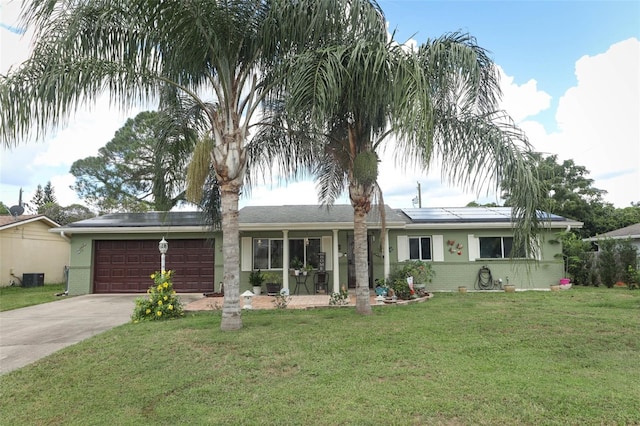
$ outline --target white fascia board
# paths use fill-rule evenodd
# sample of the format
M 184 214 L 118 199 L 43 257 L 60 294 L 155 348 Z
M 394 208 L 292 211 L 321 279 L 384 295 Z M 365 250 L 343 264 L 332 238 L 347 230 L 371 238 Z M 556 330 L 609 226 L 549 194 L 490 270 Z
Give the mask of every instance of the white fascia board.
M 353 230 L 354 224 L 353 222 L 343 222 L 321 223 L 313 222 L 315 223 L 272 223 L 268 224 L 260 223 L 244 223 L 239 225 L 240 231 L 271 231 L 275 230 L 280 231 L 285 229 L 290 231 L 305 230 L 311 231 L 312 230 Z M 390 224 L 386 224 L 387 229 L 401 229 L 405 227 L 405 223 L 395 222 Z M 367 224 L 367 229 L 380 229 L 380 224 Z
M 24 220 L 18 220 L 0 227 L 0 231 L 11 228 L 20 226 L 34 222 L 43 221 L 49 225 L 53 228 L 59 228 L 61 225 L 54 221 L 43 215 L 44 216 L 39 216 L 31 218 Z M 52 230 L 50 228 L 50 233 Z
M 640 235 L 624 235 L 620 236 L 616 236 L 612 237 L 606 236 L 599 236 L 587 238 L 583 239 L 582 241 L 588 242 L 592 242 L 611 239 L 614 240 L 619 240 L 636 239 L 640 239 Z
M 75 228 L 60 228 L 50 229 L 49 232 L 58 233 L 62 232 L 66 235 L 81 234 L 135 234 L 180 233 L 201 233 L 210 232 L 209 228 L 200 226 L 189 226 L 185 227 L 167 226 L 163 226 L 161 227 L 97 227 Z

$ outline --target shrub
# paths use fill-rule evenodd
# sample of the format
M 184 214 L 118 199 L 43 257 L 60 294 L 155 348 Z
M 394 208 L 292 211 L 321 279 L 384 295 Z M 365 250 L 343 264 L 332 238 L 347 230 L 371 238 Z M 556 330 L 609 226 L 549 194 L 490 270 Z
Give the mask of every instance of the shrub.
M 348 305 L 350 302 L 348 292 L 345 287 L 342 287 L 340 291 L 341 292 L 335 292 L 330 295 L 329 305 L 334 306 Z
M 148 298 L 139 298 L 135 300 L 136 305 L 132 317 L 133 322 L 148 320 L 162 320 L 181 317 L 185 314 L 181 303 L 173 287 L 172 281 L 173 271 L 164 271 L 160 272 L 156 271 L 150 277 L 155 283 L 147 290 Z
M 291 300 L 291 297 L 287 289 L 282 289 L 281 291 L 276 294 L 274 300 L 273 299 L 274 306 L 278 309 L 286 309 L 288 305 Z
M 599 245 L 598 266 L 600 282 L 607 287 L 611 289 L 617 280 L 618 272 L 616 258 L 616 241 L 607 239 L 599 241 Z
M 412 276 L 414 285 L 417 284 L 426 284 L 432 281 L 435 271 L 434 272 L 430 263 L 418 260 L 413 260 L 411 261 L 407 261 L 397 265 L 386 280 L 386 287 L 392 289 L 397 298 L 405 300 L 414 296 L 415 292 L 412 294 L 411 290 L 407 282 L 407 278 Z

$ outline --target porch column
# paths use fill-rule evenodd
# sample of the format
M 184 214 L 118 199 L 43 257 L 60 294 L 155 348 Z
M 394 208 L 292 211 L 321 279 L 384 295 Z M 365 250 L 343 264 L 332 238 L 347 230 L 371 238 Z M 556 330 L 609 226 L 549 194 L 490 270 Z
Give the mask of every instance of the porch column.
M 333 232 L 333 248 L 332 252 L 333 256 L 333 288 L 332 292 L 336 293 L 340 291 L 339 278 L 340 274 L 339 273 L 339 260 L 338 237 L 338 230 L 334 229 Z
M 289 253 L 288 234 L 288 230 L 283 230 L 283 268 L 282 275 L 283 289 L 289 289 Z
M 383 258 L 384 272 L 384 276 L 385 280 L 389 277 L 390 271 L 390 261 L 389 238 L 389 232 L 387 228 L 385 231 L 384 245 L 383 250 L 384 255 Z

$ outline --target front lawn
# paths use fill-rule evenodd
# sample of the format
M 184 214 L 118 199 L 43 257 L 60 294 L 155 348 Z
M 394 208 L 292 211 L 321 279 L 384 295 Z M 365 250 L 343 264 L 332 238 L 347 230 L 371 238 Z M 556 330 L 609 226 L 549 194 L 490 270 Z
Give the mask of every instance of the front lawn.
M 43 286 L 35 287 L 0 287 L 0 311 L 5 311 L 58 300 L 63 296 L 55 296 L 65 291 L 65 283 L 61 284 L 47 284 Z
M 465 425 L 607 425 L 640 423 L 640 291 L 576 287 L 562 292 L 472 293 L 437 293 L 429 302 L 411 305 L 374 307 L 373 316 L 358 316 L 351 307 L 307 310 L 278 310 L 243 312 L 244 329 L 236 332 L 220 332 L 220 311 L 200 312 L 178 320 L 125 325 L 61 351 L 30 366 L 0 377 L 0 424 L 92 424 L 96 425 L 157 424 L 421 425 L 426 424 Z

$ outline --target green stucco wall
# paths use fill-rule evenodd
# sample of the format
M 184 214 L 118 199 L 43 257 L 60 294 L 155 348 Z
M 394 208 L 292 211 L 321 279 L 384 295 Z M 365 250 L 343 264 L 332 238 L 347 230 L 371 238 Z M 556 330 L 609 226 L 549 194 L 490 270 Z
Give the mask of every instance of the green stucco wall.
M 542 257 L 539 262 L 533 261 L 502 259 L 487 259 L 469 260 L 468 235 L 472 234 L 476 236 L 512 236 L 512 231 L 508 229 L 441 230 L 440 229 L 404 230 L 389 230 L 389 258 L 391 271 L 398 263 L 397 235 L 418 236 L 442 235 L 443 244 L 443 261 L 430 261 L 436 274 L 433 282 L 428 284 L 427 288 L 432 291 L 456 291 L 459 285 L 473 290 L 480 268 L 486 265 L 490 269 L 494 280 L 502 279 L 504 284 L 510 283 L 521 289 L 546 289 L 563 277 L 563 267 L 561 259 L 561 244 L 552 244 L 553 230 L 547 231 L 542 240 Z M 93 240 L 124 240 L 149 239 L 160 240 L 162 235 L 145 233 L 133 234 L 74 234 L 71 239 L 71 258 L 69 274 L 69 294 L 74 295 L 91 293 L 93 288 Z M 375 229 L 369 231 L 371 240 L 373 280 L 384 278 L 384 258 L 380 246 L 380 231 Z M 213 235 L 215 241 L 214 287 L 217 292 L 223 279 L 223 262 L 221 233 L 217 233 Z M 321 231 L 289 231 L 288 238 L 295 238 L 333 236 L 331 229 Z M 339 286 L 346 286 L 348 281 L 348 256 L 342 256 L 338 258 L 339 276 Z M 282 238 L 282 232 L 257 232 L 242 232 L 240 237 L 263 238 Z M 338 236 L 339 252 L 346 253 L 348 249 L 348 234 L 352 235 L 352 231 L 339 231 Z M 249 271 L 240 271 L 240 293 L 251 289 L 249 282 Z M 187 233 L 170 233 L 170 239 L 203 238 L 203 234 Z M 448 240 L 462 244 L 462 254 L 449 253 Z M 326 268 L 329 275 L 329 289 L 333 290 L 333 268 Z M 294 277 L 289 277 L 289 286 L 292 291 L 295 283 Z M 313 277 L 308 278 L 308 287 L 312 289 Z

